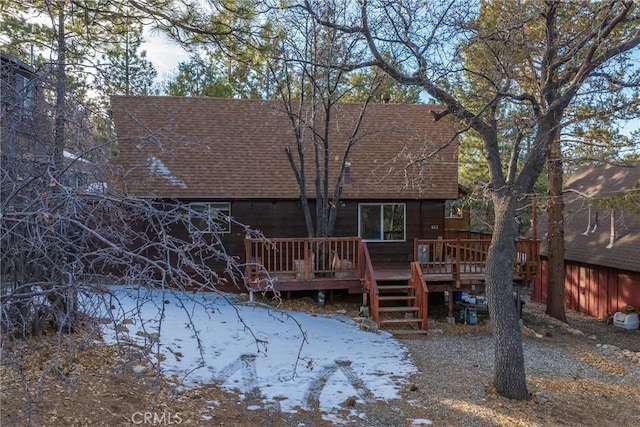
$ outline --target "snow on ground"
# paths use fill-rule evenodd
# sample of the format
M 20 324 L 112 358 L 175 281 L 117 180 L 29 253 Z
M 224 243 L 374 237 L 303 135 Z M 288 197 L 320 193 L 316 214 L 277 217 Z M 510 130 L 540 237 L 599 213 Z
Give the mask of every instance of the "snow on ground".
M 233 303 L 233 296 L 208 293 L 184 293 L 129 287 L 114 287 L 110 315 L 119 320 L 117 328 L 109 328 L 104 336 L 113 342 L 116 329 L 141 342 L 149 338 L 158 340 L 164 359 L 161 366 L 165 375 L 179 377 L 186 386 L 216 382 L 231 390 L 237 390 L 243 398 L 258 407 L 268 407 L 292 412 L 297 407 L 325 412 L 330 420 L 331 412 L 352 396 L 360 402 L 380 399 L 387 400 L 395 398 L 416 368 L 407 356 L 407 350 L 387 332 L 372 333 L 361 331 L 351 318 L 340 315 L 314 315 L 292 311 L 285 312 L 257 305 Z

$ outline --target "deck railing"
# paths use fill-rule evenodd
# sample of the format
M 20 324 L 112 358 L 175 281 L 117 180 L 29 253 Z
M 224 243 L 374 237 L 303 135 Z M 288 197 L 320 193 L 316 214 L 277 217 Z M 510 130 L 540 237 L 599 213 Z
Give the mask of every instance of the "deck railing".
M 524 279 L 530 282 L 537 276 L 540 260 L 540 241 L 531 239 L 523 239 L 516 242 L 516 253 L 514 263 L 514 270 L 518 273 L 523 276 Z
M 418 308 L 417 317 L 422 320 L 420 327 L 423 330 L 427 330 L 428 324 L 428 288 L 426 284 L 422 270 L 419 262 L 411 262 L 411 276 L 409 280 L 409 284 L 412 288 L 416 299 L 416 304 Z
M 486 271 L 486 260 L 491 240 L 484 238 L 478 239 L 440 239 L 434 240 L 416 239 L 414 246 L 414 259 L 420 266 L 424 275 L 440 278 L 448 278 L 459 283 L 465 277 L 484 275 Z M 514 278 L 530 280 L 534 277 L 537 271 L 539 260 L 539 240 L 521 239 L 516 242 L 516 251 L 514 255 Z
M 468 230 L 452 229 L 446 229 L 444 238 L 449 240 L 460 239 L 486 240 L 491 240 L 493 235 L 489 232 L 472 231 Z
M 245 273 L 247 280 L 258 280 L 260 272 L 265 270 L 272 274 L 286 276 L 290 279 L 307 281 L 315 278 L 332 276 L 336 277 L 357 275 L 360 270 L 360 264 L 361 260 L 359 254 L 361 240 L 356 237 L 342 237 L 338 238 L 273 238 L 268 240 L 253 238 L 245 238 L 245 244 L 246 264 Z
M 371 298 L 376 298 L 376 282 L 367 249 L 366 244 L 356 237 L 333 237 L 331 238 L 276 238 L 267 240 L 254 238 L 245 238 L 246 261 L 245 278 L 252 283 L 256 283 L 265 278 L 266 271 L 270 276 L 293 283 L 291 289 L 298 289 L 297 283 L 316 281 L 321 278 L 326 282 L 323 286 L 328 289 L 335 285 L 327 281 L 338 279 L 362 279 Z M 425 279 L 429 282 L 442 282 L 453 281 L 459 284 L 465 280 L 482 280 L 486 270 L 486 259 L 491 241 L 485 238 L 479 239 L 416 239 L 414 245 L 414 261 L 418 263 Z M 516 242 L 516 250 L 514 256 L 514 280 L 525 280 L 530 281 L 536 277 L 539 263 L 539 240 L 521 239 Z

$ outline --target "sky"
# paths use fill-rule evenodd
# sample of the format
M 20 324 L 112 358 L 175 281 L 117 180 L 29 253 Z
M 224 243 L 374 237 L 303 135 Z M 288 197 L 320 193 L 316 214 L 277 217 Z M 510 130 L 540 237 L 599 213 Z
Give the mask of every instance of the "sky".
M 147 50 L 147 58 L 154 66 L 157 71 L 160 80 L 166 78 L 172 71 L 177 70 L 178 63 L 187 60 L 189 56 L 186 51 L 179 46 L 164 35 L 156 32 L 147 32 L 145 39 L 147 40 L 141 46 L 141 50 Z
M 271 309 L 250 303 L 231 304 L 235 297 L 209 293 L 171 293 L 143 288 L 113 286 L 111 291 L 115 299 L 106 303 L 107 307 L 118 307 L 110 312 L 118 321 L 103 333 L 107 342 L 115 342 L 115 329 L 143 345 L 146 337 L 156 337 L 165 360 L 161 364 L 164 375 L 179 377 L 186 388 L 215 382 L 230 390 L 238 389 L 240 399 L 247 399 L 251 409 L 267 408 L 284 412 L 296 412 L 297 407 L 321 411 L 325 419 L 338 426 L 349 421 L 337 414 L 345 409 L 340 405 L 352 396 L 359 402 L 399 398 L 398 392 L 408 386 L 409 376 L 417 371 L 405 347 L 388 332 L 363 332 L 353 319 L 342 314 L 319 315 Z M 349 419 L 363 419 L 355 407 L 350 410 Z M 215 414 L 215 402 L 211 402 L 211 414 L 201 414 L 202 420 Z M 430 425 L 430 420 L 413 420 L 412 425 Z
M 188 60 L 189 56 L 187 52 L 166 36 L 157 32 L 146 32 L 146 39 L 141 48 L 147 51 L 147 56 L 158 72 L 159 81 L 163 80 L 169 76 L 176 70 L 179 63 Z M 640 119 L 636 119 L 621 124 L 621 134 L 630 136 L 631 132 L 640 128 Z

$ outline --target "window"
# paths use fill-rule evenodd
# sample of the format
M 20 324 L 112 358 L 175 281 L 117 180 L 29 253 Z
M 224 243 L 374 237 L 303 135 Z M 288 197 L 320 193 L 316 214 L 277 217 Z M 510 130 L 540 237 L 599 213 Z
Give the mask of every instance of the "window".
M 20 107 L 20 112 L 28 115 L 31 114 L 30 109 L 33 107 L 34 95 L 33 81 L 31 77 L 26 76 L 16 72 L 15 77 L 15 95 L 16 106 Z
M 463 217 L 463 213 L 462 209 L 461 202 L 460 200 L 447 200 L 445 204 L 445 209 L 448 214 L 448 217 L 453 218 L 461 218 Z
M 405 204 L 359 204 L 359 235 L 362 239 L 370 241 L 405 241 L 405 213 L 406 209 Z
M 75 170 L 70 170 L 65 176 L 65 182 L 66 186 L 74 188 L 83 188 L 87 186 L 89 182 L 90 177 L 89 173 Z
M 230 203 L 192 203 L 188 206 L 193 211 L 190 218 L 189 229 L 189 233 L 228 233 L 231 231 L 230 210 Z

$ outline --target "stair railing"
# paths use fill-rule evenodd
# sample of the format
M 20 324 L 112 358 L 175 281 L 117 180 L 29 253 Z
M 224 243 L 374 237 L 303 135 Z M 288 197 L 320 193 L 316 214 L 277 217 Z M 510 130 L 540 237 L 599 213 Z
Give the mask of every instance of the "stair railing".
M 418 308 L 418 313 L 417 311 L 418 318 L 422 320 L 421 327 L 422 330 L 427 330 L 428 326 L 428 288 L 424 279 L 423 273 L 419 262 L 411 262 L 411 276 L 409 280 L 409 284 L 412 288 L 416 299 L 416 304 Z
M 367 306 L 367 302 L 364 300 L 368 294 L 369 299 L 368 304 L 371 311 L 370 315 L 372 316 L 373 320 L 377 324 L 379 324 L 379 290 L 377 284 L 377 282 L 366 242 L 361 242 L 360 247 L 361 259 L 360 266 L 365 271 L 361 271 L 361 277 L 363 277 L 364 283 L 363 305 Z

